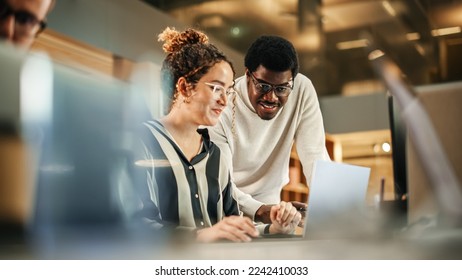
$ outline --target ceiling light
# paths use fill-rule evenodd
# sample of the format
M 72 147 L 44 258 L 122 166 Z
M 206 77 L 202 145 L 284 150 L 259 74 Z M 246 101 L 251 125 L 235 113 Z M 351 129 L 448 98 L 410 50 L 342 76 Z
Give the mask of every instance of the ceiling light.
M 384 151 L 386 153 L 390 152 L 391 151 L 391 147 L 390 143 L 386 142 L 383 142 L 381 146 L 383 152 Z
M 396 16 L 397 13 L 390 3 L 389 1 L 382 1 L 382 5 L 387 12 L 392 16 Z
M 414 33 L 407 33 L 406 36 L 407 40 L 411 41 L 415 41 L 420 39 L 420 34 L 416 32 L 412 32 Z
M 385 55 L 386 54 L 382 51 L 378 49 L 375 50 L 369 53 L 368 57 L 369 61 L 370 59 L 371 61 L 376 59 Z
M 302 51 L 306 51 L 310 52 L 319 50 L 321 46 L 321 39 L 318 32 L 315 30 L 306 30 L 302 32 L 297 37 L 292 40 L 292 42 L 297 49 L 297 50 Z
M 437 36 L 441 36 L 453 34 L 460 33 L 461 31 L 461 27 L 457 26 L 456 27 L 452 27 L 437 29 L 435 29 L 431 31 L 432 36 L 436 37 Z
M 418 44 L 415 44 L 415 48 L 420 55 L 425 56 L 425 52 L 426 54 L 424 47 L 423 49 L 422 45 Z
M 369 41 L 366 39 L 360 39 L 358 40 L 348 41 L 340 42 L 336 44 L 337 49 L 342 50 L 350 49 L 367 47 L 369 45 Z
M 218 15 L 212 15 L 205 17 L 200 20 L 200 26 L 205 29 L 212 28 L 218 28 L 223 26 L 224 25 L 224 21 L 222 17 Z
M 241 31 L 239 27 L 232 27 L 231 29 L 231 33 L 234 37 L 238 37 L 241 33 Z

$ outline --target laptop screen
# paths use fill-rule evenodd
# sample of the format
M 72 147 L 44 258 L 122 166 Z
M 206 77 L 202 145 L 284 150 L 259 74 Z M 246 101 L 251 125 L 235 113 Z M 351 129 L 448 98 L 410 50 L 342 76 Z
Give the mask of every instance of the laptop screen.
M 347 236 L 352 229 L 356 229 L 358 225 L 362 224 L 362 217 L 365 206 L 365 201 L 370 172 L 370 168 L 359 166 L 335 162 L 317 160 L 314 165 L 313 175 L 310 186 L 310 192 L 308 204 L 308 210 L 305 223 L 305 232 L 304 236 L 309 239 L 314 238 L 319 238 L 342 237 Z

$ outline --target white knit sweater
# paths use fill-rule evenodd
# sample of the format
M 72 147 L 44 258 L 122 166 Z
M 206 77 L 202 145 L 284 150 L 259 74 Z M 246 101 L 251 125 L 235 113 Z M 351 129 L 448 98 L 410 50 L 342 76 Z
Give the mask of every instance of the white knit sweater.
M 280 202 L 280 194 L 282 187 L 289 182 L 289 163 L 292 145 L 296 143 L 297 151 L 303 167 L 303 172 L 310 183 L 313 162 L 318 159 L 330 160 L 325 145 L 325 138 L 323 122 L 316 92 L 310 80 L 302 74 L 297 74 L 294 83 L 294 88 L 289 97 L 287 102 L 273 120 L 262 120 L 256 113 L 249 100 L 247 89 L 247 78 L 243 76 L 237 79 L 235 87 L 238 93 L 235 102 L 234 136 L 232 131 L 233 121 L 232 96 L 228 101 L 229 105 L 223 113 L 218 124 L 213 127 L 209 128 L 211 138 L 220 148 L 223 155 L 232 161 L 232 169 L 231 173 L 235 184 L 235 196 L 244 214 L 253 218 L 255 213 L 262 204 L 274 204 Z

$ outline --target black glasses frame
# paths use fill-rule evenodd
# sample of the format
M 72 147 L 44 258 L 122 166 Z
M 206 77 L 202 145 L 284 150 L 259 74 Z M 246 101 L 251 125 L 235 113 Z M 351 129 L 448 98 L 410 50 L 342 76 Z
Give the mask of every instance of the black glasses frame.
M 24 29 L 28 32 L 24 34 L 31 36 L 35 36 L 41 33 L 47 26 L 46 20 L 40 20 L 34 15 L 27 11 L 19 10 L 15 10 L 4 0 L 0 0 L 0 20 L 5 19 L 10 16 L 14 16 L 15 23 L 21 26 L 25 26 L 29 23 L 31 27 L 30 30 Z M 32 30 L 37 26 L 39 27 L 36 31 Z
M 264 95 L 262 94 L 266 94 L 270 92 L 274 92 L 277 97 L 285 97 L 289 96 L 293 89 L 293 79 L 286 83 L 291 84 L 286 86 L 284 85 L 275 85 L 263 82 L 261 82 L 249 71 L 246 72 L 250 75 L 252 81 L 255 86 L 258 93 Z M 263 89 L 266 87 L 268 89 Z

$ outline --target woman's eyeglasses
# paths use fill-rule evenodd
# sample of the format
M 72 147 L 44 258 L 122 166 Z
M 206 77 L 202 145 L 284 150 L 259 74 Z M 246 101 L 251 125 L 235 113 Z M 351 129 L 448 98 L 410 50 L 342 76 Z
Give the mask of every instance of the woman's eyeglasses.
M 221 96 L 225 96 L 227 97 L 234 93 L 235 93 L 235 91 L 233 87 L 226 89 L 221 85 L 207 82 L 204 82 L 205 85 L 209 86 L 212 91 L 213 95 L 217 96 L 219 98 L 223 97 Z

